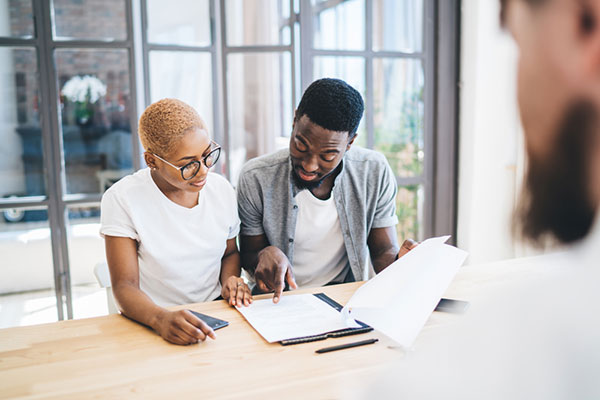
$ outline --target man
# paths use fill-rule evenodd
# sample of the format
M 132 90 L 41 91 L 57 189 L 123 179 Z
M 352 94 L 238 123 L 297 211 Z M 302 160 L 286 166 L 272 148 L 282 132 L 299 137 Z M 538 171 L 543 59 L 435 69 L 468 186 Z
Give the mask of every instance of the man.
M 520 206 L 518 223 L 524 236 L 538 243 L 549 238 L 567 244 L 582 240 L 591 230 L 600 200 L 600 136 L 598 132 L 598 118 L 600 114 L 600 29 L 600 16 L 596 14 L 600 5 L 598 1 L 551 0 L 508 1 L 503 2 L 502 19 L 520 47 L 518 99 L 525 135 L 529 166 L 526 176 L 526 189 Z
M 526 239 L 541 246 L 560 245 L 563 253 L 545 257 L 535 281 L 495 293 L 487 303 L 475 302 L 456 333 L 444 334 L 397 369 L 395 376 L 369 394 L 369 398 L 392 398 L 528 399 L 600 399 L 600 393 L 600 289 L 600 124 L 600 0 L 503 0 L 501 19 L 514 38 L 520 51 L 518 66 L 518 103 L 524 129 L 528 163 L 523 192 L 516 215 L 516 230 Z
M 407 240 L 400 249 L 397 242 L 395 226 L 398 222 L 395 209 L 396 184 L 394 176 L 384 156 L 374 151 L 352 147 L 364 109 L 363 101 L 359 93 L 345 82 L 337 79 L 321 79 L 312 83 L 305 92 L 295 114 L 289 148 L 278 152 L 251 160 L 243 167 L 238 184 L 238 207 L 241 221 L 240 244 L 243 267 L 254 275 L 259 291 L 274 292 L 273 301 L 277 303 L 286 283 L 291 288 L 325 285 L 368 279 L 368 255 L 377 274 L 408 251 L 415 243 Z

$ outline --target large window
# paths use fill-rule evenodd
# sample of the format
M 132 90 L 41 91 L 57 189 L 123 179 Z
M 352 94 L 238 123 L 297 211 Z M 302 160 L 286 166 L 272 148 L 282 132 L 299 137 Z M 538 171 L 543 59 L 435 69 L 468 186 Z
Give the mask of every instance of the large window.
M 302 16 L 308 19 L 309 26 L 304 27 L 304 44 L 302 48 L 303 86 L 308 85 L 312 80 L 323 77 L 336 77 L 347 81 L 361 92 L 366 104 L 366 111 L 356 143 L 362 146 L 375 149 L 385 154 L 396 176 L 399 188 L 397 199 L 397 213 L 399 218 L 398 233 L 401 238 L 411 237 L 420 240 L 430 231 L 426 228 L 429 216 L 427 207 L 431 193 L 427 183 L 431 181 L 430 160 L 433 155 L 433 145 L 426 131 L 425 114 L 433 111 L 425 101 L 434 94 L 429 90 L 433 83 L 426 79 L 427 70 L 434 67 L 432 43 L 425 41 L 433 32 L 425 30 L 425 17 L 433 18 L 433 3 L 420 0 L 371 0 L 324 1 L 312 0 L 309 9 Z
M 143 37 L 146 71 L 146 88 L 145 99 L 148 104 L 167 97 L 178 98 L 196 108 L 211 130 L 215 131 L 215 101 L 213 94 L 216 88 L 213 64 L 215 57 L 215 46 L 212 36 L 211 21 L 214 17 L 214 9 L 210 0 L 175 0 L 167 2 L 162 0 L 150 0 L 145 2 L 142 12 L 145 17 Z
M 145 59 L 150 78 L 146 98 L 148 104 L 165 97 L 177 97 L 193 105 L 207 122 L 215 138 L 224 148 L 224 162 L 219 163 L 222 172 L 235 184 L 240 170 L 246 160 L 272 151 L 286 145 L 291 129 L 295 91 L 295 44 L 293 1 L 287 0 L 179 0 L 171 2 L 144 0 L 144 15 Z
M 0 272 L 0 298 L 3 318 L 0 325 L 36 323 L 106 313 L 106 307 L 91 306 L 91 299 L 105 296 L 94 278 L 94 266 L 104 260 L 103 243 L 98 234 L 100 196 L 109 185 L 140 166 L 135 155 L 139 152 L 135 126 L 137 115 L 135 104 L 131 2 L 124 0 L 56 0 L 50 1 L 0 0 L 0 88 L 3 104 L 0 120 L 1 151 L 0 164 L 0 245 L 3 257 Z

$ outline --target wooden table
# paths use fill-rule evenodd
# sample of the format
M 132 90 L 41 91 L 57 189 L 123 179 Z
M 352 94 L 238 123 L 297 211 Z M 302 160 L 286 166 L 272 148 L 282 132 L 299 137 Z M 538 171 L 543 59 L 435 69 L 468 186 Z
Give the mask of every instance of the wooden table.
M 222 301 L 190 305 L 186 307 L 229 321 L 229 327 L 216 331 L 217 339 L 189 346 L 170 345 L 151 330 L 120 315 L 109 316 L 0 330 L 0 398 L 58 398 L 62 399 L 101 398 L 180 398 L 227 399 L 239 398 L 288 399 L 292 398 L 323 399 L 346 397 L 404 354 L 389 339 L 377 332 L 292 346 L 269 344 L 250 327 L 239 313 Z M 539 276 L 539 268 L 514 261 L 475 267 L 462 267 L 448 292 L 448 296 L 473 301 L 488 289 Z M 443 334 L 444 328 L 461 317 L 442 313 L 434 313 L 417 340 L 417 346 L 425 346 L 429 336 Z M 345 304 L 361 282 L 294 292 L 324 292 L 341 304 Z M 369 338 L 378 338 L 379 342 L 372 345 L 323 354 L 315 354 L 315 349 Z

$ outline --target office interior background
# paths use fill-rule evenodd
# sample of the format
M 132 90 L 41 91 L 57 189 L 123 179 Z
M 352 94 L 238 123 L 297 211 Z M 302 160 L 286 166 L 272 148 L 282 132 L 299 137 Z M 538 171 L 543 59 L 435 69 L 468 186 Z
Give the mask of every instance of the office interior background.
M 362 93 L 366 107 L 356 144 L 385 153 L 397 179 L 398 236 L 420 240 L 434 235 L 451 234 L 453 242 L 470 253 L 469 263 L 482 263 L 525 255 L 531 251 L 510 237 L 510 218 L 523 171 L 520 128 L 515 99 L 515 46 L 498 24 L 498 1 L 443 0 L 0 0 L 0 317 L 0 328 L 107 314 L 106 292 L 94 275 L 94 267 L 105 262 L 103 242 L 99 235 L 99 206 L 102 193 L 122 176 L 144 167 L 136 123 L 145 106 L 164 97 L 175 97 L 192 104 L 206 121 L 214 138 L 225 150 L 215 170 L 235 184 L 244 161 L 287 146 L 295 110 L 304 89 L 316 78 L 333 77 L 344 79 Z

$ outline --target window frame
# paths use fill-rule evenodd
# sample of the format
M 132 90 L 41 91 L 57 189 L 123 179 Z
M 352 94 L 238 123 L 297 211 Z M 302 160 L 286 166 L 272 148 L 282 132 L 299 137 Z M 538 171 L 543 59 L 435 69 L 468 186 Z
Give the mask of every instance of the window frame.
M 73 306 L 67 230 L 69 225 L 68 212 L 69 206 L 99 206 L 102 194 L 66 193 L 66 174 L 60 112 L 58 78 L 55 60 L 55 51 L 61 49 L 120 49 L 128 51 L 129 85 L 131 96 L 129 121 L 132 132 L 137 132 L 137 109 L 136 66 L 134 50 L 133 8 L 131 0 L 123 0 L 125 11 L 126 38 L 122 40 L 55 39 L 52 24 L 52 2 L 31 0 L 32 4 L 35 34 L 33 38 L 0 38 L 0 47 L 19 46 L 35 49 L 38 65 L 40 120 L 42 140 L 43 168 L 45 172 L 46 196 L 26 196 L 13 199 L 0 199 L 0 209 L 21 208 L 32 209 L 42 207 L 47 208 L 53 263 L 54 285 L 58 320 L 73 319 Z M 141 160 L 135 156 L 141 152 L 137 135 L 132 135 L 132 167 L 136 170 L 140 168 Z
M 313 12 L 311 0 L 300 0 L 301 41 L 300 52 L 302 90 L 306 89 L 313 80 L 314 56 L 347 56 L 360 57 L 365 60 L 365 117 L 362 122 L 366 125 L 367 147 L 371 149 L 375 147 L 374 116 L 373 64 L 375 59 L 387 58 L 392 59 L 421 60 L 424 67 L 424 91 L 425 99 L 424 140 L 425 158 L 423 174 L 417 177 L 396 177 L 398 188 L 413 185 L 423 185 L 425 193 L 422 233 L 423 238 L 449 234 L 453 236 L 448 243 L 456 244 L 456 218 L 458 127 L 458 80 L 460 0 L 423 0 L 423 43 L 421 52 L 408 53 L 397 51 L 373 51 L 373 16 L 374 0 L 365 0 L 365 50 L 329 50 L 315 49 L 312 45 L 314 41 L 312 25 Z M 331 1 L 333 7 L 345 0 Z

